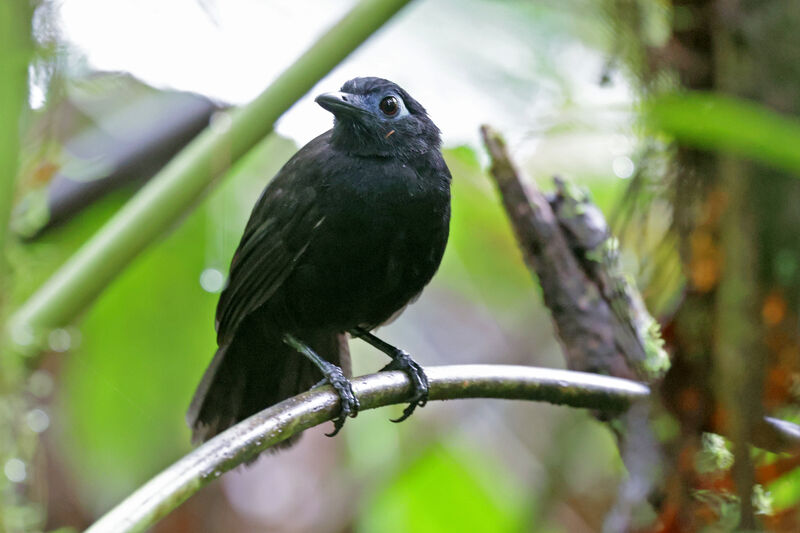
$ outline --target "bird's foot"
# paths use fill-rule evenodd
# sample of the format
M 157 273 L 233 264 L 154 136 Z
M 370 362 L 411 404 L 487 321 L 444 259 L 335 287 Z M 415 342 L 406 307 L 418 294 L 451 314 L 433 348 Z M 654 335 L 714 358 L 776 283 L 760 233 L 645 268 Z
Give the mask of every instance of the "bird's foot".
M 394 355 L 392 361 L 381 370 L 400 370 L 406 373 L 411 380 L 413 395 L 411 396 L 409 405 L 404 409 L 402 416 L 396 419 L 392 419 L 392 422 L 398 423 L 404 421 L 414 412 L 417 407 L 424 407 L 428 401 L 429 389 L 428 379 L 422 367 L 415 361 L 411 357 L 407 352 L 398 349 Z
M 307 345 L 293 335 L 286 333 L 283 339 L 284 343 L 293 348 L 312 362 L 322 373 L 324 377 L 322 383 L 329 383 L 335 390 L 340 400 L 341 409 L 339 417 L 334 420 L 334 431 L 327 435 L 331 437 L 337 434 L 345 423 L 347 417 L 355 417 L 358 413 L 360 407 L 359 402 L 352 389 L 352 385 L 346 377 L 340 367 L 322 358 Z
M 353 391 L 351 382 L 345 377 L 341 368 L 328 362 L 321 370 L 325 376 L 323 380 L 315 386 L 315 388 L 326 383 L 331 385 L 335 390 L 340 400 L 341 408 L 340 415 L 333 421 L 334 425 L 334 431 L 325 435 L 333 438 L 340 431 L 348 417 L 356 417 L 360 408 L 360 404 Z

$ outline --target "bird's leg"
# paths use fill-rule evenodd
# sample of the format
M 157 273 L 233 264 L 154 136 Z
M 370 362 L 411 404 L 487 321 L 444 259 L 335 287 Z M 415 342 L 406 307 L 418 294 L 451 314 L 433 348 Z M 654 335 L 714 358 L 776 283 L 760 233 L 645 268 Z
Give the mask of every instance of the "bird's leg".
M 360 407 L 359 402 L 354 393 L 350 382 L 345 376 L 340 367 L 323 359 L 309 346 L 290 334 L 285 334 L 282 341 L 291 347 L 314 363 L 324 375 L 323 382 L 327 382 L 334 388 L 340 399 L 341 407 L 340 416 L 334 420 L 334 431 L 325 435 L 331 437 L 337 434 L 343 426 L 348 416 L 355 417 L 358 413 Z
M 395 422 L 401 422 L 409 417 L 417 407 L 423 407 L 427 404 L 429 390 L 428 379 L 422 367 L 405 351 L 391 345 L 380 339 L 365 329 L 361 328 L 355 328 L 348 331 L 352 336 L 360 338 L 393 359 L 392 361 L 381 370 L 400 370 L 406 373 L 411 380 L 413 392 L 409 405 L 404 409 L 403 414 L 400 418 L 391 421 Z

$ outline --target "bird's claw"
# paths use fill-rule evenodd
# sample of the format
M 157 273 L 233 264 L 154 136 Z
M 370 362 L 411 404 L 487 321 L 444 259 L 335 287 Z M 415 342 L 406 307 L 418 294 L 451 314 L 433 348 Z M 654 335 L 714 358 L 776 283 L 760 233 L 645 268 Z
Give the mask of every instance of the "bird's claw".
M 402 422 L 412 415 L 417 407 L 423 407 L 427 404 L 429 392 L 429 388 L 428 379 L 422 367 L 415 361 L 411 357 L 408 353 L 399 349 L 389 364 L 385 366 L 382 370 L 400 370 L 406 373 L 411 380 L 413 395 L 411 396 L 409 405 L 404 409 L 402 416 L 391 421 L 397 423 Z
M 333 421 L 334 425 L 334 431 L 330 433 L 326 433 L 326 436 L 333 437 L 340 431 L 348 417 L 356 417 L 360 408 L 360 404 L 353 391 L 351 382 L 345 377 L 341 369 L 335 365 L 331 364 L 325 368 L 325 378 L 322 383 L 329 383 L 335 390 L 340 400 L 341 408 L 340 415 Z

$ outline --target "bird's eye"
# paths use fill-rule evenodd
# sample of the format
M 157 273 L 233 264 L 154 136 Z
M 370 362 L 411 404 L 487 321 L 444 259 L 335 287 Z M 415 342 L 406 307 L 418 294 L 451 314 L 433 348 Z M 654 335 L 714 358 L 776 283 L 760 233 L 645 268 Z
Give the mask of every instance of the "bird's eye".
M 381 101 L 379 105 L 380 110 L 387 116 L 393 116 L 397 114 L 399 110 L 399 106 L 397 98 L 393 96 L 385 96 Z

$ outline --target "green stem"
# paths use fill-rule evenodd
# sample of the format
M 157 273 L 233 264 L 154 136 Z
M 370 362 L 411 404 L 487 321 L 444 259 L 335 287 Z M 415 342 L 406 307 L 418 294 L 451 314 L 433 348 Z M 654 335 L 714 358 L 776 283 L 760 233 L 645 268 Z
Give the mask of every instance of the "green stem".
M 214 123 L 179 154 L 56 272 L 12 317 L 11 327 L 23 327 L 38 332 L 67 324 L 93 300 L 144 248 L 167 230 L 198 201 L 217 177 L 221 175 L 260 140 L 271 131 L 274 123 L 291 105 L 406 4 L 411 0 L 362 0 L 249 105 Z
M 33 50 L 31 34 L 32 3 L 28 0 L 1 0 L 0 5 L 0 318 L 5 316 L 6 295 L 11 284 L 7 262 L 8 227 L 11 208 L 15 193 L 22 120 L 28 107 L 28 70 Z M 19 358 L 9 356 L 2 348 L 5 344 L 4 332 L 0 330 L 0 419 L 0 465 L 8 465 L 10 461 L 18 461 L 31 466 L 36 447 L 34 438 L 20 438 L 26 399 L 21 386 L 22 371 Z M 29 500 L 31 486 L 29 482 L 13 482 L 8 475 L 1 475 L 0 483 L 0 531 L 16 531 L 38 529 L 38 520 L 35 513 L 36 509 Z
M 144 485 L 90 527 L 85 533 L 128 533 L 146 530 L 207 484 L 233 468 L 250 460 L 268 448 L 301 432 L 338 416 L 339 401 L 331 386 L 326 386 L 296 396 L 269 408 L 232 427 L 185 456 Z M 430 400 L 446 400 L 464 398 L 491 398 L 542 401 L 575 407 L 595 409 L 610 413 L 620 413 L 637 400 L 648 398 L 650 391 L 646 385 L 627 380 L 578 372 L 509 365 L 456 365 L 426 368 L 430 389 Z M 394 370 L 353 379 L 353 389 L 363 410 L 404 402 L 410 392 L 410 380 L 404 373 Z
M 31 34 L 31 8 L 28 0 L 6 0 L 0 3 L 0 116 L 3 120 L 0 124 L 0 299 L 3 293 L 2 286 L 5 282 L 5 250 L 11 206 L 13 201 L 18 164 L 18 155 L 20 143 L 20 120 L 27 106 L 28 82 L 28 68 L 32 49 Z

